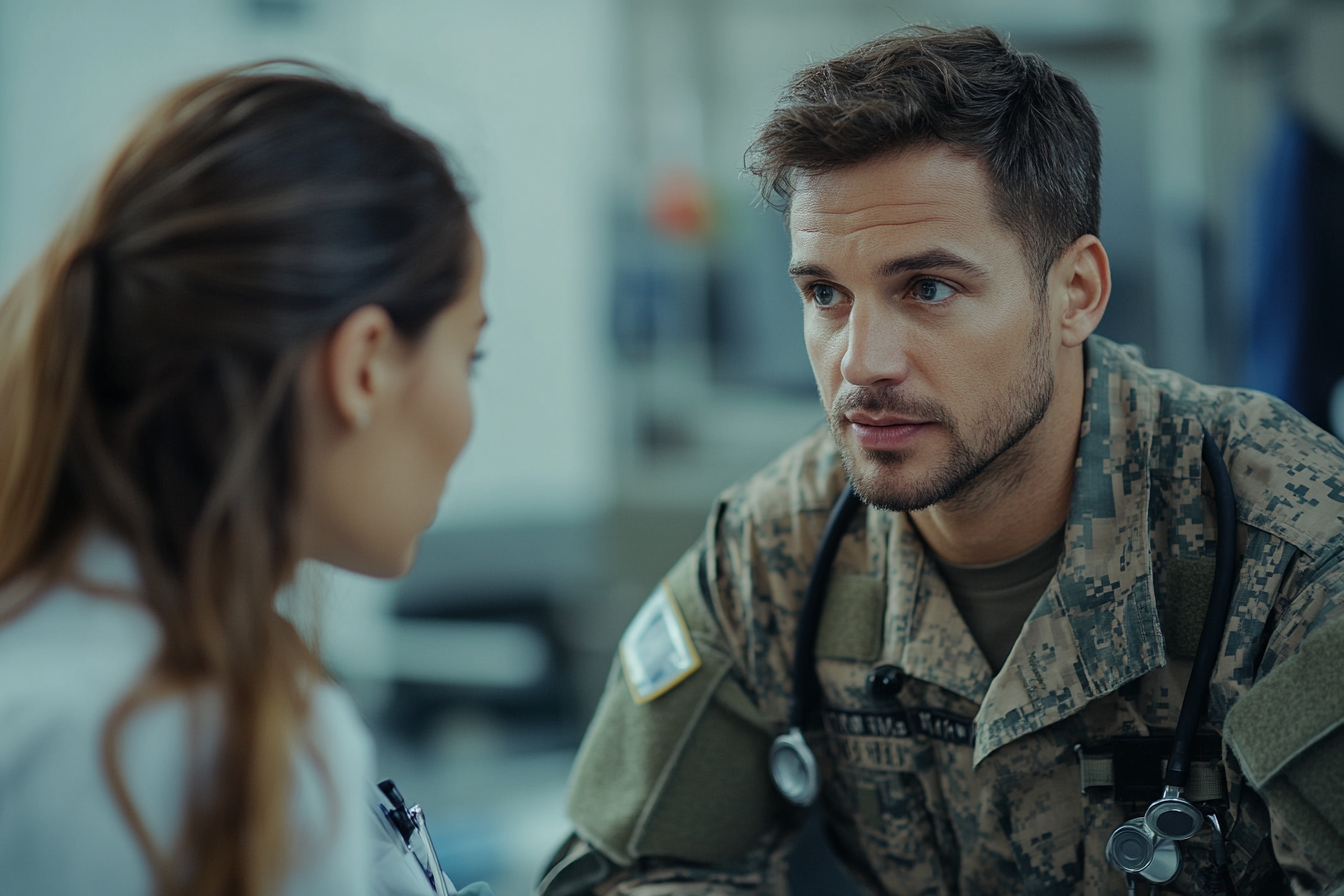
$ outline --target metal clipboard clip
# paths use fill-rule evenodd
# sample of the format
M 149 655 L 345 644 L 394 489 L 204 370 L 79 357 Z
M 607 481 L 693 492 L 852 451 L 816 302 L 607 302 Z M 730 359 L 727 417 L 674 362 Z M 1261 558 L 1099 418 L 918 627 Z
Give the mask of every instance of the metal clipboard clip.
M 424 813 L 419 805 L 408 806 L 391 778 L 376 785 L 391 806 L 380 803 L 378 807 L 387 821 L 399 834 L 405 847 L 414 858 L 436 896 L 454 896 L 458 892 L 441 867 L 429 833 Z

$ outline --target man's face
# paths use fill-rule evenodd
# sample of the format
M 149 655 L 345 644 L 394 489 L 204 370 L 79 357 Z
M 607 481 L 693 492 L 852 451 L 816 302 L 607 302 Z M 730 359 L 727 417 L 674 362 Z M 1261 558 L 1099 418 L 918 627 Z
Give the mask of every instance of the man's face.
M 969 487 L 1015 473 L 1013 448 L 1042 420 L 1053 394 L 1058 344 L 1046 306 L 1016 237 L 994 219 L 988 178 L 979 163 L 940 145 L 909 150 L 827 173 L 800 177 L 790 208 L 792 255 L 790 272 L 804 299 L 805 341 L 830 426 L 851 482 L 865 502 L 890 510 L 918 510 L 970 492 Z

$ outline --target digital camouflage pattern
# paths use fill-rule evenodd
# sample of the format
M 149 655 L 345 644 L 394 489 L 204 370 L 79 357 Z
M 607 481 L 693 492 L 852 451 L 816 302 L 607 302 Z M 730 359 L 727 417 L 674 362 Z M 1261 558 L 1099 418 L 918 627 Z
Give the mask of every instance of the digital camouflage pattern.
M 1254 392 L 1201 386 L 1174 373 L 1146 368 L 1132 352 L 1094 336 L 1087 344 L 1086 394 L 1073 493 L 1060 565 L 999 673 L 993 676 L 907 516 L 869 509 L 854 521 L 836 559 L 833 583 L 852 576 L 880 583 L 878 653 L 828 644 L 817 664 L 825 700 L 824 727 L 808 736 L 823 768 L 821 804 L 847 866 L 874 894 L 1124 894 L 1124 878 L 1104 861 L 1104 845 L 1116 825 L 1143 813 L 1143 803 L 1117 804 L 1108 788 L 1081 793 L 1076 747 L 1101 748 L 1113 737 L 1174 728 L 1192 662 L 1169 656 L 1164 624 L 1170 572 L 1184 561 L 1211 562 L 1220 532 L 1200 456 L 1205 427 L 1223 449 L 1237 499 L 1239 579 L 1211 691 L 1206 728 L 1219 732 L 1231 706 L 1325 620 L 1344 613 L 1344 446 L 1277 400 Z M 824 429 L 805 440 L 756 476 L 723 494 L 710 515 L 706 536 L 691 552 L 701 569 L 699 593 L 675 597 L 706 602 L 717 627 L 714 647 L 732 656 L 732 675 L 776 734 L 787 729 L 796 621 L 826 518 L 845 480 L 832 440 Z M 1331 882 L 1270 805 L 1244 784 L 1234 758 L 1224 750 L 1229 795 L 1220 808 L 1237 893 L 1317 892 Z M 596 892 L 649 896 L 780 892 L 794 814 L 780 812 L 778 825 L 732 867 L 709 868 L 646 855 L 614 873 Z M 1162 892 L 1213 892 L 1208 827 L 1184 847 L 1182 875 Z M 879 665 L 896 665 L 907 677 L 895 701 L 879 701 L 868 692 L 867 676 Z

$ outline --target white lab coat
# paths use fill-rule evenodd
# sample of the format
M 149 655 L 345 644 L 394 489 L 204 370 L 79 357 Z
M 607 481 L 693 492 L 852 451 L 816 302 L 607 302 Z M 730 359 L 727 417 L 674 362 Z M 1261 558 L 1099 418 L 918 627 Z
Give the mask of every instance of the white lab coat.
M 155 654 L 161 634 L 153 617 L 140 606 L 63 585 L 42 596 L 19 616 L 0 626 L 0 896 L 99 894 L 103 896 L 149 896 L 153 880 L 141 850 L 113 798 L 98 756 L 107 715 L 140 677 Z M 308 730 L 332 781 L 330 794 L 310 755 L 295 747 L 291 834 L 296 862 L 281 891 L 286 896 L 368 896 L 376 851 L 366 789 L 373 778 L 373 742 L 347 694 L 332 684 L 322 684 L 314 692 Z M 171 843 L 179 825 L 188 775 L 207 767 L 202 754 L 188 761 L 188 732 L 193 714 L 202 721 L 204 751 L 211 744 L 210 726 L 219 720 L 208 696 L 191 703 L 185 696 L 150 705 L 133 716 L 122 733 L 121 766 L 126 783 L 150 831 L 162 842 Z M 96 535 L 83 544 L 79 563 L 86 578 L 133 589 L 138 581 L 131 554 L 121 543 Z

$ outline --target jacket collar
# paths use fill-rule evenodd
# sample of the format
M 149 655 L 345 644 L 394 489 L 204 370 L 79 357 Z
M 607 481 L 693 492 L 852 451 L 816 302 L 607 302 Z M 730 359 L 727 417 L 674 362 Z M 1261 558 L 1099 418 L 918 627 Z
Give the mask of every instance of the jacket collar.
M 993 677 L 908 520 L 893 531 L 893 556 L 906 558 L 892 565 L 892 593 L 909 595 L 901 664 L 908 672 L 979 703 L 973 762 L 978 763 L 998 747 L 1074 714 L 1091 701 L 1167 663 L 1153 579 L 1151 507 L 1157 480 L 1163 505 L 1174 498 L 1198 515 L 1202 428 L 1198 419 L 1161 389 L 1131 351 L 1095 336 L 1086 345 L 1084 405 L 1064 550 L 1056 574 L 1033 611 L 999 674 Z M 1178 495 L 1168 495 L 1173 477 Z

